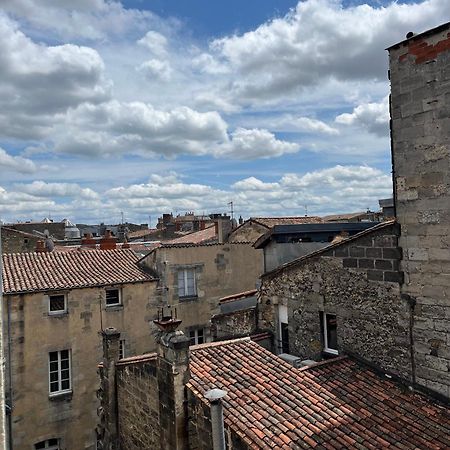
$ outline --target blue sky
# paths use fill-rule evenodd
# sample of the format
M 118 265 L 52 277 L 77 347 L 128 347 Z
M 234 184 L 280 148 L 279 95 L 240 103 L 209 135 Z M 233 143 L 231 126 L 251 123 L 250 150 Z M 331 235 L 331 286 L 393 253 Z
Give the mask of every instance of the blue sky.
M 0 220 L 7 221 L 68 217 L 77 222 L 118 222 L 122 211 L 128 220 L 142 222 L 166 212 L 226 212 L 228 202 L 233 200 L 236 212 L 244 217 L 267 215 L 303 215 L 306 204 L 309 215 L 377 209 L 378 199 L 391 196 L 388 114 L 387 46 L 403 39 L 408 31 L 422 32 L 447 20 L 450 0 L 360 2 L 333 0 L 280 1 L 256 0 L 217 2 L 202 0 L 138 0 L 126 1 L 88 0 L 3 0 L 0 18 Z

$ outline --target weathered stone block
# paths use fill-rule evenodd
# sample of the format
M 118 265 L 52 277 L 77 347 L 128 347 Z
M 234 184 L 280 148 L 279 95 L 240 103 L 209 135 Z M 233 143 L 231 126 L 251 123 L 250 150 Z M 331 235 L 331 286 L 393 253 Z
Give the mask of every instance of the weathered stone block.
M 368 280 L 375 281 L 383 281 L 383 271 L 379 270 L 368 270 L 367 275 Z
M 351 257 L 355 257 L 359 258 L 361 257 L 365 257 L 365 247 L 350 247 L 349 251 Z
M 404 272 L 400 272 L 396 271 L 396 272 L 387 271 L 385 272 L 384 273 L 384 281 L 388 282 L 392 282 L 403 283 L 403 278 L 404 280 L 403 273 Z
M 400 247 L 395 247 L 397 248 L 383 248 L 383 258 L 390 259 L 401 259 L 402 255 L 402 252 Z
M 343 261 L 343 267 L 352 268 L 356 268 L 358 265 L 358 260 L 355 258 L 344 258 Z
M 374 247 L 372 248 L 367 248 L 366 251 L 366 257 L 369 258 L 381 258 L 382 256 L 382 249 L 380 248 Z
M 383 260 L 379 259 L 381 260 L 375 260 L 375 268 L 379 270 L 393 270 L 393 261 L 389 260 Z
M 364 268 L 373 269 L 374 267 L 374 260 L 372 259 L 365 259 L 363 258 L 358 260 L 358 267 L 360 268 Z

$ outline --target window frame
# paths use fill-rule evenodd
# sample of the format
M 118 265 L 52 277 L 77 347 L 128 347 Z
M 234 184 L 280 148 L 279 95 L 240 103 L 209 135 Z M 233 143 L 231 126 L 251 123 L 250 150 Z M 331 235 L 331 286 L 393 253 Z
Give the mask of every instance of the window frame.
M 42 450 L 40 449 L 47 450 L 60 450 L 60 439 L 58 438 L 52 438 L 42 441 L 38 442 L 34 444 L 33 448 L 35 449 L 33 450 Z M 56 444 L 51 444 L 50 441 L 56 441 Z M 40 446 L 42 444 L 45 446 Z
M 48 353 L 48 368 L 49 390 L 49 396 L 52 397 L 72 393 L 72 372 L 71 353 L 71 349 L 64 349 L 60 350 L 52 351 Z M 68 369 L 63 369 L 61 364 L 63 360 L 62 356 L 62 352 L 66 351 L 68 352 Z M 57 379 L 58 386 L 58 390 L 52 391 L 52 383 L 56 382 L 51 380 L 51 374 L 56 372 L 58 374 Z M 57 370 L 51 370 L 51 363 L 56 361 L 51 360 L 51 353 L 57 353 Z M 62 376 L 62 370 L 68 370 L 68 378 L 63 380 Z M 69 383 L 69 387 L 65 389 L 62 389 L 62 382 L 67 380 Z
M 106 308 L 111 308 L 115 307 L 122 306 L 122 289 L 119 287 L 108 287 L 106 288 L 105 289 L 105 302 Z M 116 303 L 108 303 L 107 292 L 110 291 L 117 291 L 118 293 L 118 302 Z
M 182 300 L 191 299 L 197 298 L 198 296 L 197 286 L 196 273 L 197 272 L 195 267 L 182 267 L 177 269 L 177 278 L 178 298 Z M 188 293 L 188 273 L 192 271 L 193 277 L 193 293 Z M 182 284 L 180 284 L 180 273 L 183 273 L 182 281 L 183 280 Z M 183 295 L 180 295 L 180 291 L 181 287 L 183 290 Z
M 54 316 L 56 315 L 60 315 L 67 314 L 68 310 L 68 305 L 67 294 L 63 293 L 65 294 L 49 294 L 47 295 L 48 299 L 48 315 Z M 60 310 L 56 310 L 52 311 L 51 308 L 51 298 L 54 297 L 63 297 L 64 299 L 64 309 Z
M 330 316 L 334 316 L 334 317 L 337 323 L 337 316 L 336 314 L 328 313 L 327 313 L 323 311 L 321 312 L 322 316 L 322 321 L 323 325 L 322 329 L 323 333 L 323 341 L 324 347 L 323 351 L 328 354 L 338 356 L 339 352 L 338 348 L 334 349 L 329 347 L 328 338 L 328 326 L 327 317 Z M 336 325 L 336 345 L 337 343 L 337 324 Z
M 205 328 L 193 328 L 188 331 L 189 332 L 190 346 L 195 345 L 199 345 L 205 343 L 206 343 L 206 337 Z M 202 342 L 198 342 L 200 337 L 202 340 Z M 201 332 L 201 338 L 199 335 L 200 330 Z
M 119 342 L 119 359 L 122 359 L 126 357 L 126 353 L 125 349 L 126 341 L 125 339 L 120 339 Z

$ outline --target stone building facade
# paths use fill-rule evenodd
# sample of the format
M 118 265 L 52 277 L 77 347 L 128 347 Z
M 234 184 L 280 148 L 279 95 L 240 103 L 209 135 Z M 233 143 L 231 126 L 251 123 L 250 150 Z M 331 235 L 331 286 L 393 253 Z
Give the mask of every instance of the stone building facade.
M 43 238 L 32 234 L 17 230 L 13 228 L 2 226 L 1 229 L 2 253 L 14 253 L 31 252 L 35 251 L 37 246 L 37 242 Z
M 164 244 L 154 250 L 148 255 L 142 259 L 142 263 L 157 274 L 159 279 L 159 290 L 164 305 L 177 312 L 177 317 L 183 320 L 182 327 L 184 333 L 192 338 L 193 343 L 201 343 L 211 340 L 210 323 L 211 316 L 220 312 L 219 307 L 219 299 L 227 295 L 254 289 L 263 269 L 262 252 L 253 248 L 249 243 L 212 243 L 210 244 Z
M 157 314 L 158 307 L 157 282 L 152 276 L 137 265 L 138 259 L 131 250 L 87 250 L 64 253 L 35 253 L 3 255 L 4 268 L 3 272 L 4 298 L 3 319 L 7 344 L 5 350 L 7 366 L 6 395 L 10 409 L 10 433 L 15 450 L 31 450 L 56 442 L 59 450 L 94 450 L 96 445 L 96 432 L 98 400 L 96 394 L 98 387 L 97 363 L 102 360 L 102 342 L 99 331 L 112 326 L 121 331 L 121 354 L 126 356 L 155 350 L 156 344 L 150 333 L 149 323 Z
M 336 245 L 332 245 L 265 274 L 262 278 L 260 305 L 260 327 L 273 332 L 278 343 L 286 338 L 283 334 L 283 325 L 287 326 L 287 345 L 283 350 L 304 359 L 318 360 L 341 353 L 356 354 L 384 369 L 410 380 L 412 376 L 410 338 L 412 309 L 408 301 L 400 296 L 400 284 L 403 275 L 398 269 L 401 254 L 397 246 L 398 228 L 392 221 L 377 226 Z M 283 319 L 283 309 L 288 312 Z M 283 352 L 280 344 L 277 352 Z
M 400 289 L 415 302 L 413 336 L 414 350 L 414 363 L 416 367 L 416 381 L 450 397 L 450 187 L 450 22 L 441 26 L 421 34 L 412 36 L 389 49 L 391 92 L 391 131 L 396 214 L 401 230 L 399 244 L 403 251 L 402 269 L 405 274 L 405 282 Z

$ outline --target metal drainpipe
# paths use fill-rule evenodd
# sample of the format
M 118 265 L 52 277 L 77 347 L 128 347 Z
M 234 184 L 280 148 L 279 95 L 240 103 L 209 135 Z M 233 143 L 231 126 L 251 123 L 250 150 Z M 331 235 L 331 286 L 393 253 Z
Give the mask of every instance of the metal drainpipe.
M 205 397 L 210 401 L 211 411 L 212 436 L 213 438 L 213 450 L 226 450 L 225 443 L 223 411 L 222 399 L 228 392 L 219 389 L 211 389 L 205 393 Z

